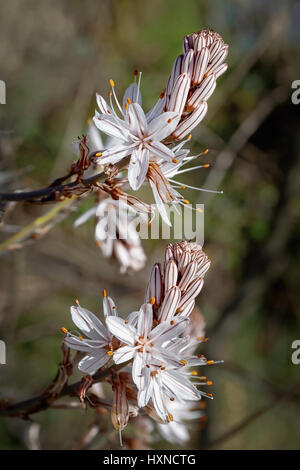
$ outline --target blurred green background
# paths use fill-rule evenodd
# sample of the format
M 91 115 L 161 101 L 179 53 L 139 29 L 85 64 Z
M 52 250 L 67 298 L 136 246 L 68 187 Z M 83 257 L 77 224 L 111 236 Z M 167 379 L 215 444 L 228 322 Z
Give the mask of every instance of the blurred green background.
M 85 129 L 87 118 L 94 114 L 96 91 L 107 94 L 109 78 L 113 78 L 120 97 L 132 79 L 132 71 L 137 68 L 143 72 L 142 85 L 144 108 L 150 109 L 165 85 L 174 59 L 181 52 L 181 40 L 186 33 L 208 28 L 217 30 L 229 45 L 228 70 L 218 82 L 217 89 L 209 101 L 209 111 L 203 123 L 193 132 L 192 151 L 196 153 L 207 147 L 211 150 L 205 158 L 213 167 L 185 177 L 190 184 L 224 191 L 223 196 L 187 191 L 188 200 L 205 204 L 205 250 L 213 261 L 197 304 L 206 318 L 209 341 L 203 350 L 211 357 L 224 359 L 225 363 L 206 371 L 213 380 L 214 400 L 208 403 L 206 424 L 201 431 L 195 424 L 189 448 L 246 449 L 279 449 L 300 448 L 300 388 L 288 393 L 299 380 L 300 367 L 291 363 L 292 341 L 300 338 L 299 283 L 299 216 L 300 212 L 299 107 L 291 102 L 291 82 L 299 78 L 300 5 L 297 1 L 219 0 L 178 0 L 62 1 L 12 0 L 0 3 L 0 78 L 7 84 L 7 104 L 0 106 L 0 141 L 1 169 L 16 172 L 9 189 L 41 187 L 62 174 L 74 159 L 71 144 Z M 151 265 L 162 258 L 165 241 L 147 240 L 143 242 L 148 258 L 147 267 L 132 277 L 122 277 L 93 244 L 93 221 L 75 230 L 71 227 L 78 214 L 93 204 L 93 198 L 84 199 L 77 213 L 72 214 L 39 241 L 1 257 L 0 318 L 0 337 L 7 343 L 7 364 L 0 367 L 0 397 L 18 401 L 40 393 L 55 375 L 60 358 L 61 326 L 72 327 L 68 309 L 76 296 L 91 311 L 101 313 L 100 292 L 105 287 L 116 300 L 121 313 L 127 314 L 141 304 Z M 53 409 L 33 416 L 40 425 L 40 443 L 44 449 L 67 449 L 78 446 L 82 435 L 94 419 L 92 411 Z M 30 449 L 28 435 L 29 423 L 17 419 L 2 419 L 0 423 L 0 449 Z M 21 204 L 13 209 L 3 240 L 43 212 L 43 207 Z M 118 448 L 108 417 L 103 417 L 103 432 L 92 443 L 91 448 Z M 156 448 L 172 448 L 171 444 L 158 440 L 152 446 Z M 133 425 L 128 433 L 136 433 Z

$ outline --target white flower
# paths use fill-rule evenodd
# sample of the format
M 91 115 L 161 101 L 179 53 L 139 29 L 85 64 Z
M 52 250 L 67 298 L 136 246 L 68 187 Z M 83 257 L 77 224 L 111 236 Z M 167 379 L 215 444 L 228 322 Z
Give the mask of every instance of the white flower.
M 142 305 L 138 314 L 137 327 L 117 317 L 110 317 L 106 318 L 106 324 L 112 334 L 125 344 L 114 352 L 114 360 L 116 364 L 122 363 L 127 361 L 133 359 L 132 370 L 132 377 L 138 389 L 142 393 L 146 391 L 150 383 L 150 365 L 152 362 L 159 363 L 163 362 L 174 367 L 178 367 L 182 365 L 176 357 L 169 354 L 164 348 L 164 344 L 174 338 L 180 337 L 186 328 L 188 320 L 180 318 L 169 321 L 163 322 L 153 328 L 153 305 L 149 303 Z M 139 398 L 139 406 L 146 406 L 143 404 L 149 400 L 150 396 L 146 401 L 144 397 Z
M 173 421 L 163 424 L 158 424 L 159 431 L 164 439 L 171 443 L 185 443 L 189 441 L 190 437 L 188 427 L 189 421 L 201 418 L 205 414 L 201 410 L 192 408 L 195 406 L 194 402 L 186 402 L 182 403 L 177 401 L 172 401 L 168 406 L 169 413 L 173 416 Z
M 97 220 L 95 231 L 95 235 L 96 245 L 101 248 L 103 256 L 107 258 L 112 258 L 116 260 L 120 268 L 120 272 L 123 274 L 134 271 L 138 271 L 144 267 L 146 260 L 146 256 L 142 246 L 141 241 L 136 229 L 135 217 L 141 217 L 141 213 L 138 214 L 135 209 L 121 200 L 114 200 L 110 198 L 105 198 L 96 206 L 87 211 L 75 221 L 74 227 L 77 227 L 88 220 L 90 217 L 95 216 Z
M 62 328 L 66 335 L 64 342 L 70 348 L 87 353 L 79 362 L 78 367 L 82 372 L 92 375 L 101 367 L 103 367 L 111 358 L 113 354 L 113 335 L 93 313 L 86 309 L 80 306 L 78 301 L 76 301 L 77 305 L 71 307 L 70 312 L 74 323 L 87 338 L 83 337 L 79 334 L 75 334 Z M 112 317 L 116 317 L 117 313 L 116 307 L 111 297 L 107 297 L 105 289 L 103 292 L 103 313 L 106 318 Z M 129 323 L 136 321 L 136 312 L 127 318 Z
M 156 109 L 152 110 L 151 115 L 146 116 L 140 104 L 141 100 L 140 96 L 139 87 L 135 82 L 126 90 L 123 101 L 123 106 L 121 107 L 114 90 L 114 82 L 110 80 L 112 89 L 111 96 L 113 96 L 119 112 L 118 115 L 114 107 L 110 96 L 110 107 L 101 95 L 97 95 L 97 103 L 101 113 L 95 111 L 94 122 L 98 129 L 106 134 L 115 138 L 115 145 L 103 151 L 99 161 L 101 165 L 108 163 L 117 163 L 125 157 L 130 155 L 130 161 L 128 171 L 128 180 L 132 189 L 136 190 L 140 188 L 144 181 L 147 173 L 150 155 L 171 162 L 175 157 L 174 152 L 161 142 L 174 132 L 180 118 L 179 114 L 173 111 L 157 113 L 161 110 Z
M 171 225 L 170 218 L 164 204 L 170 204 L 174 206 L 179 205 L 183 205 L 187 206 L 191 209 L 193 209 L 188 200 L 178 192 L 178 188 L 182 190 L 188 188 L 200 191 L 218 193 L 222 194 L 223 192 L 196 187 L 174 179 L 173 178 L 181 174 L 203 168 L 208 168 L 210 164 L 203 164 L 184 169 L 182 168 L 193 160 L 206 154 L 205 151 L 197 155 L 189 156 L 189 150 L 183 148 L 183 145 L 190 140 L 190 137 L 174 147 L 173 150 L 175 157 L 171 163 L 161 159 L 157 160 L 150 159 L 150 161 L 147 176 L 148 181 L 151 187 L 158 210 L 162 218 L 166 224 Z

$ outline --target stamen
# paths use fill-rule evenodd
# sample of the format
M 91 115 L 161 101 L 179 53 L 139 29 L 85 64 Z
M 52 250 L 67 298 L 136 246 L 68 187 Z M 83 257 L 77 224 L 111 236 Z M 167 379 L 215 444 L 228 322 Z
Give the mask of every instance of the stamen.
M 191 372 L 192 376 L 198 376 L 198 372 L 195 370 L 194 370 Z
M 203 152 L 203 155 L 206 155 L 209 151 L 209 149 L 205 149 Z
M 132 104 L 132 102 L 130 98 L 128 96 L 127 101 L 127 103 L 130 104 Z
M 187 138 L 187 140 L 191 140 L 192 136 L 192 134 L 189 134 Z
M 210 365 L 214 364 L 215 361 L 214 360 L 210 360 L 206 362 L 206 365 Z
M 111 87 L 113 88 L 115 85 L 114 81 L 111 79 L 109 81 Z
M 172 160 L 173 163 L 178 163 L 178 159 L 174 158 Z
M 170 123 L 172 122 L 172 118 L 169 118 L 167 122 Z
M 212 381 L 208 381 L 207 380 L 206 385 L 210 386 L 214 384 L 213 383 Z
M 108 356 L 112 356 L 114 354 L 113 351 L 109 350 L 111 351 L 107 351 L 107 354 Z
M 79 304 L 79 300 L 77 299 L 75 299 L 75 302 L 78 306 Z
M 189 203 L 190 205 L 190 201 L 186 199 L 184 199 L 184 203 L 188 205 Z
M 123 323 L 128 324 L 129 323 L 128 320 L 124 320 L 126 321 Z
M 171 396 L 170 401 L 174 401 L 176 399 L 172 397 Z
M 150 304 L 153 305 L 155 304 L 155 299 L 156 301 L 155 297 L 152 297 L 150 300 Z
M 107 297 L 107 293 L 106 289 L 103 289 L 102 293 L 103 297 Z
M 203 339 L 203 337 L 201 336 L 197 338 L 197 341 L 202 341 Z
M 102 152 L 97 152 L 96 155 L 96 157 L 101 157 L 102 156 Z
M 183 359 L 179 361 L 184 365 L 187 365 L 187 361 Z
M 65 327 L 61 327 L 60 329 L 62 333 L 67 334 L 68 332 L 68 331 Z
M 203 167 L 204 168 L 209 168 L 211 165 L 207 163 L 208 164 L 204 164 Z
M 81 335 L 79 338 L 80 341 L 83 341 L 83 337 Z
M 168 415 L 171 422 L 173 422 L 173 416 L 174 415 L 170 414 Z

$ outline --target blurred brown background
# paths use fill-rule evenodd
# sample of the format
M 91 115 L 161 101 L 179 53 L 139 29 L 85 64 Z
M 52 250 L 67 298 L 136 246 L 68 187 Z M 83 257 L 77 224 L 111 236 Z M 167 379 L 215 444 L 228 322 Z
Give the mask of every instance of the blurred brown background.
M 7 85 L 7 105 L 0 105 L 0 147 L 4 189 L 38 188 L 61 175 L 74 159 L 71 143 L 84 130 L 87 118 L 94 114 L 96 91 L 107 94 L 109 78 L 113 78 L 120 97 L 130 82 L 135 67 L 143 72 L 142 87 L 145 109 L 150 108 L 165 85 L 174 59 L 180 52 L 182 39 L 185 34 L 205 28 L 216 29 L 230 46 L 228 59 L 229 69 L 219 81 L 204 122 L 192 135 L 193 153 L 210 148 L 206 161 L 213 164 L 212 168 L 188 175 L 190 184 L 224 191 L 223 195 L 209 196 L 205 193 L 187 192 L 188 199 L 205 205 L 205 249 L 213 263 L 197 303 L 206 319 L 210 342 L 204 346 L 209 357 L 225 359 L 225 364 L 207 370 L 213 381 L 214 401 L 208 403 L 207 421 L 201 432 L 196 424 L 188 448 L 247 449 L 277 449 L 300 448 L 300 388 L 292 389 L 299 381 L 300 366 L 291 363 L 292 341 L 300 338 L 299 285 L 299 192 L 300 172 L 299 149 L 299 107 L 291 102 L 291 82 L 299 78 L 300 5 L 297 1 L 219 0 L 182 2 L 178 0 L 62 1 L 12 0 L 0 3 L 0 77 Z M 150 240 L 142 242 L 149 256 L 146 269 L 131 277 L 121 277 L 115 267 L 105 260 L 94 244 L 92 221 L 74 231 L 73 224 L 76 216 L 94 203 L 91 198 L 84 200 L 79 208 L 43 238 L 24 248 L 1 256 L 0 319 L 0 337 L 7 343 L 7 364 L 0 367 L 0 398 L 20 400 L 41 392 L 55 374 L 60 357 L 61 325 L 72 327 L 68 309 L 75 297 L 94 312 L 101 312 L 100 293 L 104 286 L 116 300 L 120 311 L 127 314 L 141 304 L 151 265 L 161 258 L 166 241 Z M 34 416 L 40 426 L 41 448 L 72 448 L 93 420 L 91 411 L 49 410 Z M 20 420 L 6 419 L 0 422 L 0 449 L 19 449 L 31 447 L 28 437 L 29 424 Z M 15 208 L 0 239 L 5 239 L 43 213 L 43 207 L 21 204 Z M 93 442 L 91 448 L 103 448 L 108 433 L 115 432 L 107 425 L 107 431 Z M 157 439 L 154 448 L 173 448 L 170 444 Z

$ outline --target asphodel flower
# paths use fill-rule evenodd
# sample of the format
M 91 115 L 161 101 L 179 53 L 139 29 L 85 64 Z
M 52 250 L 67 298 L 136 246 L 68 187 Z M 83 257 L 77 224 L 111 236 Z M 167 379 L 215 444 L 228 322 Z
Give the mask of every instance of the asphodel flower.
M 95 111 L 94 122 L 97 128 L 108 135 L 114 137 L 114 145 L 104 150 L 99 158 L 99 164 L 116 163 L 130 155 L 130 160 L 128 170 L 128 180 L 132 189 L 138 190 L 144 182 L 148 168 L 150 156 L 161 158 L 171 163 L 175 156 L 171 148 L 161 142 L 173 133 L 180 119 L 178 113 L 170 111 L 158 113 L 154 111 L 151 115 L 151 119 L 145 114 L 141 106 L 140 83 L 135 82 L 126 90 L 123 101 L 123 106 L 121 106 L 117 98 L 114 88 L 114 82 L 110 80 L 111 87 L 110 98 L 110 106 L 101 95 L 97 95 L 97 102 L 100 112 Z M 118 113 L 112 101 L 113 96 Z

